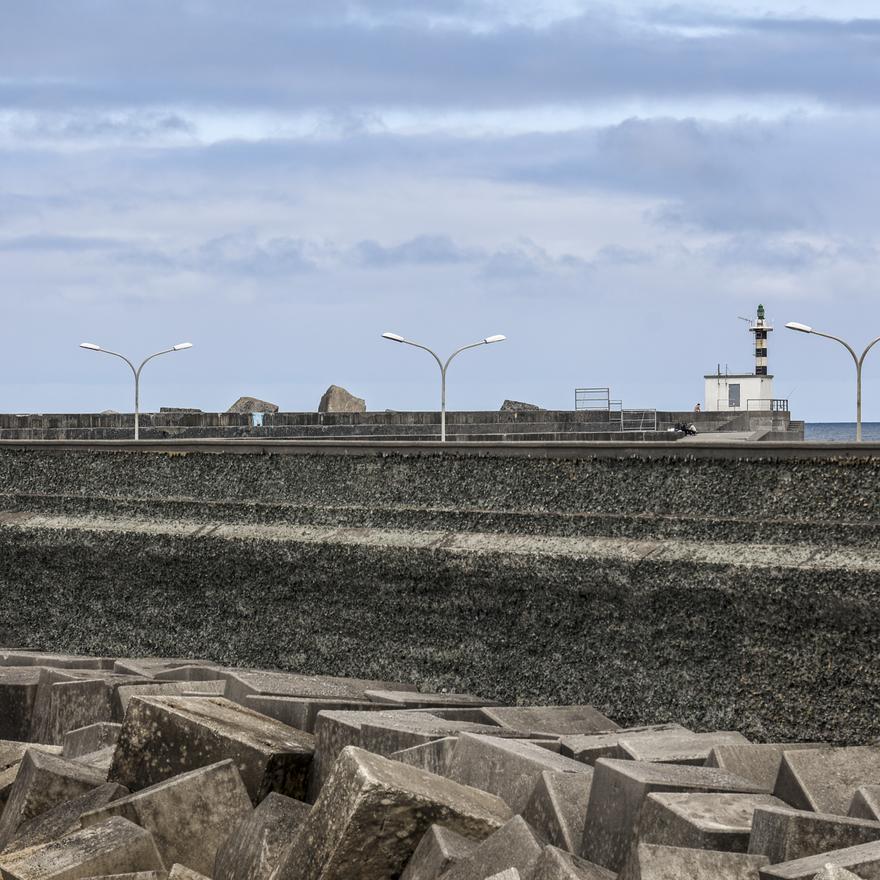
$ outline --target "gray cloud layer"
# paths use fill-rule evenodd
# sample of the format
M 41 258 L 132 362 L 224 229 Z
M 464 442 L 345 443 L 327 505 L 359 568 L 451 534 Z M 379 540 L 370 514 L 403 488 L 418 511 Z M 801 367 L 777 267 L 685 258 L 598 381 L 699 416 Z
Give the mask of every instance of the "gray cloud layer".
M 718 362 L 748 363 L 748 340 L 736 318 L 765 299 L 776 320 L 806 320 L 861 337 L 880 321 L 876 284 L 878 268 L 880 20 L 733 13 L 710 4 L 629 10 L 564 3 L 329 1 L 295 13 L 281 0 L 249 4 L 232 0 L 48 0 L 6 5 L 0 36 L 0 252 L 7 324 L 16 328 L 4 356 L 34 372 L 0 384 L 0 409 L 121 408 L 125 377 L 95 386 L 97 365 L 75 352 L 77 338 L 96 335 L 136 350 L 180 334 L 198 343 L 190 360 L 155 367 L 154 381 L 169 402 L 221 407 L 238 392 L 278 399 L 285 407 L 311 407 L 329 381 L 349 382 L 376 407 L 424 406 L 432 368 L 382 348 L 377 332 L 392 328 L 452 347 L 468 337 L 504 331 L 511 339 L 490 356 L 463 360 L 455 406 L 489 406 L 509 396 L 566 406 L 575 384 L 610 384 L 633 403 L 690 406 L 700 392 L 700 375 Z M 849 415 L 849 377 L 831 353 L 779 332 L 772 344 L 786 386 L 803 386 L 807 415 Z M 880 413 L 880 394 L 868 387 L 865 406 Z M 189 385 L 175 369 L 193 371 Z

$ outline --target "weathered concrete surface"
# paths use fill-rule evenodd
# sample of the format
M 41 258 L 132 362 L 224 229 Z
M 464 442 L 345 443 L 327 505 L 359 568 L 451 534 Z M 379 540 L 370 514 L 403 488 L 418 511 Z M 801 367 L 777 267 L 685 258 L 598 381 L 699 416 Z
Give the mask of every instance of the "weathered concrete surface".
M 588 860 L 614 871 L 622 869 L 639 834 L 639 823 L 643 804 L 648 795 L 654 792 L 717 792 L 762 793 L 749 782 L 722 770 L 670 764 L 656 764 L 602 758 L 595 765 L 583 839 L 581 855 Z
M 704 449 L 522 446 L 447 450 L 329 445 L 325 448 L 247 443 L 219 454 L 195 445 L 152 447 L 78 450 L 4 446 L 0 451 L 0 642 L 112 654 L 206 655 L 219 662 L 415 681 L 426 690 L 466 691 L 504 702 L 589 703 L 624 725 L 676 719 L 695 730 L 736 728 L 752 739 L 865 742 L 880 735 L 880 719 L 872 705 L 880 680 L 870 645 L 879 629 L 880 457 L 833 449 Z M 288 622 L 285 635 L 269 638 L 279 618 Z
M 77 880 L 96 876 L 154 870 L 163 871 L 164 867 L 150 833 L 121 817 L 113 817 L 103 824 L 76 832 L 46 844 L 0 857 L 0 874 L 4 880 Z
M 543 771 L 537 779 L 522 814 L 524 819 L 549 842 L 572 853 L 580 851 L 592 783 L 592 770 L 587 767 L 587 772 L 578 774 Z
M 852 817 L 873 820 L 880 820 L 880 785 L 865 785 L 858 788 L 854 794 L 847 815 Z
M 778 775 L 783 753 L 788 750 L 819 748 L 824 744 L 818 743 L 769 743 L 767 744 L 721 745 L 713 747 L 706 760 L 706 766 L 718 767 L 750 780 L 770 792 L 774 789 Z
M 771 864 L 791 861 L 833 850 L 841 849 L 880 840 L 880 822 L 781 807 L 762 806 L 754 811 L 752 834 L 749 843 L 749 852 L 767 855 Z
M 129 793 L 125 787 L 112 783 L 105 783 L 78 796 L 63 800 L 55 806 L 37 815 L 20 825 L 6 844 L 2 852 L 13 852 L 43 844 L 79 829 L 81 816 Z
M 880 745 L 844 748 L 826 748 L 784 752 L 774 793 L 787 803 L 799 809 L 846 815 L 856 790 L 863 785 L 880 783 Z
M 447 775 L 450 760 L 458 741 L 458 737 L 444 737 L 433 741 L 391 753 L 388 757 L 406 764 L 420 768 L 432 773 L 443 776 Z
M 619 876 L 618 880 L 692 880 L 758 880 L 760 868 L 766 864 L 766 857 L 739 853 L 733 853 L 646 844 L 640 844 Z
M 209 697 L 134 697 L 130 702 L 116 748 L 110 779 L 137 791 L 182 773 L 227 759 L 233 759 L 251 799 L 255 805 L 272 790 L 300 799 L 305 795 L 308 771 L 314 747 L 313 737 L 221 698 Z
M 533 868 L 531 880 L 615 880 L 616 874 L 606 869 L 588 862 L 568 852 L 554 846 L 550 845 L 544 847 L 541 855 Z
M 115 747 L 122 724 L 107 722 L 99 722 L 94 724 L 72 729 L 64 734 L 62 746 L 64 758 L 74 759 L 108 747 Z
M 543 771 L 592 776 L 592 770 L 581 763 L 557 754 L 529 741 L 462 733 L 450 760 L 446 775 L 455 781 L 495 794 L 507 803 L 515 813 L 520 813 L 525 809 L 535 785 Z
M 121 816 L 145 828 L 152 834 L 163 861 L 167 865 L 178 863 L 206 875 L 213 871 L 216 854 L 226 839 L 231 827 L 251 813 L 252 807 L 247 790 L 233 761 L 225 760 L 181 774 L 102 806 L 82 816 L 82 827 L 98 824 L 113 816 Z
M 480 880 L 514 868 L 521 877 L 529 877 L 541 853 L 542 847 L 533 830 L 520 816 L 514 816 L 511 820 L 473 848 L 470 852 L 459 859 L 442 875 L 443 880 Z
M 760 872 L 761 880 L 813 880 L 814 876 L 830 865 L 833 868 L 844 868 L 851 871 L 861 880 L 878 880 L 880 876 L 880 843 L 872 842 L 777 864 L 764 866 Z
M 70 798 L 76 797 L 103 784 L 106 780 L 103 774 L 93 769 L 63 758 L 35 750 L 28 750 L 23 757 L 15 780 L 0 818 L 0 848 L 4 847 L 24 823 Z
M 408 861 L 400 880 L 436 880 L 458 861 L 466 856 L 477 846 L 477 842 L 461 835 L 443 826 L 434 824 L 425 832 L 412 856 Z
M 645 799 L 639 821 L 638 842 L 708 850 L 735 852 L 751 852 L 768 855 L 770 861 L 780 861 L 761 849 L 749 850 L 754 815 L 757 807 L 786 807 L 784 803 L 769 795 L 729 793 L 652 793 Z
M 211 876 L 216 880 L 269 880 L 284 861 L 295 840 L 297 830 L 310 811 L 310 805 L 273 792 L 266 796 L 255 809 L 232 826 L 226 828 L 228 835 L 217 851 Z
M 414 852 L 424 832 L 435 822 L 467 836 L 478 839 L 485 838 L 510 818 L 510 811 L 501 799 L 354 747 L 346 747 L 338 757 L 317 801 L 301 826 L 296 841 L 278 874 L 278 880 L 346 880 L 353 875 L 368 877 L 393 877 L 399 875 Z

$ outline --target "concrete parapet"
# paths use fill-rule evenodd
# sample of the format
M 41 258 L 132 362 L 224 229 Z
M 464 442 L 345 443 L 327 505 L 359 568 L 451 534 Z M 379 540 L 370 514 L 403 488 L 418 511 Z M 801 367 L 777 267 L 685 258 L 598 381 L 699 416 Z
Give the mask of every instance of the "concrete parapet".
M 880 675 L 873 657 L 880 623 L 880 445 L 780 444 L 396 444 L 214 440 L 125 443 L 0 442 L 0 643 L 125 655 L 207 656 L 220 662 L 416 682 L 426 691 L 472 691 L 506 702 L 592 703 L 619 723 L 659 723 L 674 718 L 694 729 L 740 730 L 755 740 L 866 742 L 880 735 L 875 703 Z

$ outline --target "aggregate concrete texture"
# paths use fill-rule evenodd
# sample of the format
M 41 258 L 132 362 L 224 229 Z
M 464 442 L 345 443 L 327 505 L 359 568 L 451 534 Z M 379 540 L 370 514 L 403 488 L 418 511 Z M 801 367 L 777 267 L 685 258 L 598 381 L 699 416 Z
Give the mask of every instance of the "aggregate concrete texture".
M 0 444 L 0 643 L 100 654 L 202 656 L 226 664 L 415 682 L 425 691 L 467 691 L 508 703 L 590 703 L 622 724 L 680 721 L 694 730 L 739 730 L 754 741 L 866 742 L 880 735 L 874 700 L 880 681 L 873 648 L 880 628 L 880 449 L 744 443 L 739 449 L 655 444 L 648 448 L 616 444 L 454 448 L 384 444 L 243 443 Z

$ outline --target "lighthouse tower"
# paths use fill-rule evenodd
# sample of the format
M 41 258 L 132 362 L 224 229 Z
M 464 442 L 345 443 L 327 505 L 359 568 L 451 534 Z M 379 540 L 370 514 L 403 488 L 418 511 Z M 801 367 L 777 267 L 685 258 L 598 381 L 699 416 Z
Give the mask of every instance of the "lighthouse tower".
M 763 305 L 759 304 L 757 310 L 757 319 L 750 327 L 750 332 L 754 334 L 755 350 L 755 376 L 767 376 L 767 346 L 769 333 L 773 331 L 773 327 L 769 325 L 765 318 L 765 310 Z
M 753 333 L 755 364 L 753 373 L 730 373 L 726 370 L 722 373 L 719 363 L 716 373 L 705 375 L 705 396 L 704 411 L 732 411 L 773 410 L 776 405 L 773 396 L 773 376 L 768 373 L 767 353 L 768 337 L 773 328 L 766 319 L 764 305 L 758 305 L 756 321 L 749 321 L 749 332 Z

